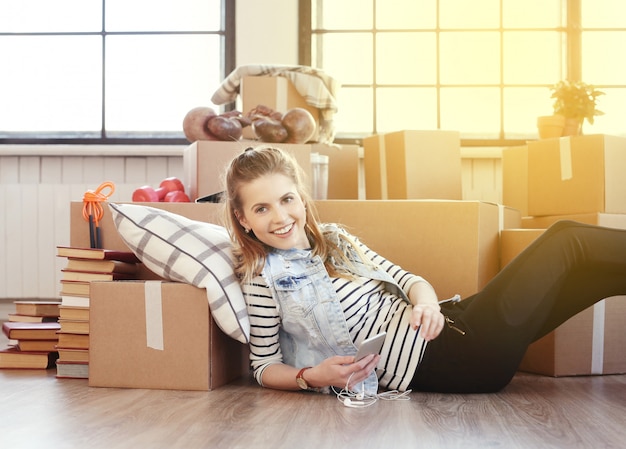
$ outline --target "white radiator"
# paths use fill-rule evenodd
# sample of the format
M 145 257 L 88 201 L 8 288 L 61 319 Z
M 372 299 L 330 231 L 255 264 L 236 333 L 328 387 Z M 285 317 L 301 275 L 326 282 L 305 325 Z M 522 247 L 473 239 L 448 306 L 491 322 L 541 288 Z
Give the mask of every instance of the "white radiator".
M 64 150 L 48 151 L 52 155 L 6 154 L 11 153 L 28 153 L 28 150 L 1 150 L 0 156 L 0 298 L 21 299 L 33 298 L 44 299 L 59 299 L 60 271 L 66 262 L 56 256 L 56 245 L 69 245 L 70 237 L 70 202 L 81 201 L 86 190 L 95 190 L 103 181 L 112 181 L 116 188 L 111 201 L 131 201 L 132 193 L 137 187 L 144 185 L 157 186 L 165 178 L 171 176 L 183 177 L 182 148 L 130 149 L 116 148 L 112 150 L 88 147 L 77 150 Z M 127 154 L 140 154 L 133 157 Z

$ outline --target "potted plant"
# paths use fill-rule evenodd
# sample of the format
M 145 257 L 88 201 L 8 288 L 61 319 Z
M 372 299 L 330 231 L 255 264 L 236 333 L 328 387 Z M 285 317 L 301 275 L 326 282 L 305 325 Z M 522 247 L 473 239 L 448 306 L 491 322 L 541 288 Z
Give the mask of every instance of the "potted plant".
M 540 139 L 560 137 L 563 135 L 566 120 L 564 116 L 557 114 L 553 115 L 545 116 L 539 116 L 537 119 L 537 126 Z
M 597 108 L 596 102 L 599 96 L 604 95 L 604 92 L 598 90 L 593 86 L 580 81 L 573 81 L 565 80 L 557 83 L 550 88 L 552 92 L 551 97 L 554 101 L 553 106 L 554 114 L 565 117 L 565 124 L 563 135 L 577 135 L 581 133 L 583 121 L 586 119 L 591 126 L 594 122 L 594 117 L 605 114 Z

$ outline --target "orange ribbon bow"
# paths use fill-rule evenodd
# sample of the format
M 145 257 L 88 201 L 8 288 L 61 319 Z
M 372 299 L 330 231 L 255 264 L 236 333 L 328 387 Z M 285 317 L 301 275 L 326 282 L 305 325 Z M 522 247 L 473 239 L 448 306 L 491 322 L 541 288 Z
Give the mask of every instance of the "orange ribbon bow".
M 108 198 L 115 192 L 115 186 L 112 182 L 106 181 L 99 186 L 95 191 L 89 190 L 83 195 L 83 218 L 89 222 L 90 238 L 90 243 L 92 248 L 101 248 L 101 241 L 99 223 L 104 214 L 102 203 L 108 200 Z M 110 193 L 106 194 L 105 195 L 104 190 L 108 188 Z

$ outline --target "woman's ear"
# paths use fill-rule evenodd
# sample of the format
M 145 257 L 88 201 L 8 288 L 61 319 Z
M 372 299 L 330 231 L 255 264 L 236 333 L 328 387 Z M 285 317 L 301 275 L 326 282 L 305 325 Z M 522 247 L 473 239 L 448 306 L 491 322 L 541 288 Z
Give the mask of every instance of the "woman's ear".
M 245 218 L 244 216 L 243 218 L 239 211 L 234 211 L 234 214 L 236 218 L 242 227 L 247 231 L 249 230 L 249 227 Z

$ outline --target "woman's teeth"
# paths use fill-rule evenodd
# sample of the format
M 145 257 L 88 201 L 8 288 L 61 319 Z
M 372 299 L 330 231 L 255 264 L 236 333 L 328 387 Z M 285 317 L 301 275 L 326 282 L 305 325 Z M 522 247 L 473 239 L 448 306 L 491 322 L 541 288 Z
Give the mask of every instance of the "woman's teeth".
M 285 234 L 291 230 L 292 226 L 293 225 L 289 225 L 289 226 L 279 229 L 273 232 L 275 234 L 280 235 Z

